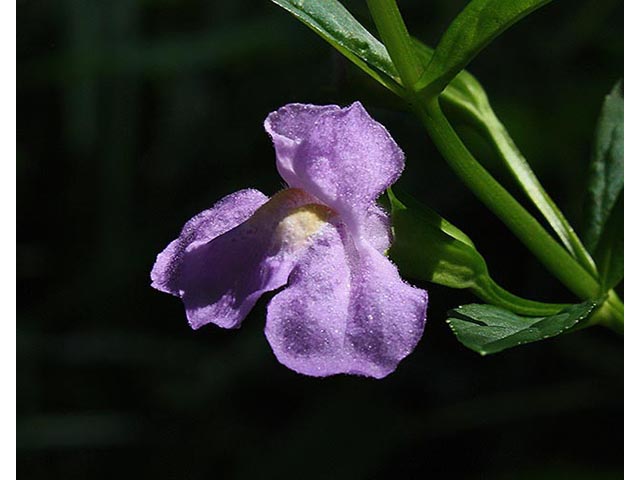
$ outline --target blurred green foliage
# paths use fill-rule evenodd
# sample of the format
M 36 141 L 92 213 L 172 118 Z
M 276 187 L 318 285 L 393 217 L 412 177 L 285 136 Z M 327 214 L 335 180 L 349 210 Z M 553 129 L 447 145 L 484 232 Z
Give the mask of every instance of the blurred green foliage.
M 281 188 L 270 143 L 261 126 L 267 113 L 290 101 L 347 104 L 359 98 L 375 118 L 386 125 L 407 155 L 407 169 L 399 185 L 469 233 L 483 253 L 497 281 L 520 295 L 553 301 L 568 295 L 454 177 L 411 115 L 399 102 L 269 1 L 132 0 L 20 0 L 18 14 L 18 469 L 23 478 L 397 478 L 448 478 L 605 479 L 622 477 L 622 340 L 604 329 L 592 329 L 484 359 L 458 345 L 445 323 L 447 309 L 474 300 L 468 293 L 431 286 L 426 337 L 393 375 L 383 381 L 343 377 L 320 380 L 300 376 L 277 364 L 262 334 L 265 298 L 237 332 L 210 328 L 191 332 L 179 301 L 149 288 L 149 271 L 157 253 L 176 236 L 184 221 L 226 194 L 249 185 L 270 194 Z M 521 22 L 475 59 L 468 69 L 484 83 L 496 110 L 548 190 L 575 224 L 580 216 L 592 137 L 602 98 L 621 75 L 623 66 L 622 1 L 568 0 L 553 3 Z M 411 33 L 432 45 L 465 1 L 400 1 Z M 484 141 L 459 126 L 467 141 L 500 173 Z M 368 27 L 373 27 L 363 0 L 346 5 Z

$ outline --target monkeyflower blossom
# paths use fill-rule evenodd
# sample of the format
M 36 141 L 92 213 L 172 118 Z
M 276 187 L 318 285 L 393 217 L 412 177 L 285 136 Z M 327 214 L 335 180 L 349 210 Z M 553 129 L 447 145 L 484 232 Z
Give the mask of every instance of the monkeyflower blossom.
M 385 128 L 371 118 L 359 102 L 348 107 L 289 104 L 270 114 L 264 125 L 274 144 L 278 171 L 288 187 L 269 198 L 255 189 L 241 190 L 225 197 L 187 222 L 179 236 L 159 254 L 151 274 L 153 288 L 182 298 L 190 326 L 195 329 L 209 323 L 225 328 L 237 328 L 263 293 L 280 289 L 267 306 L 265 333 L 278 361 L 298 373 L 321 377 L 343 373 L 382 378 L 394 371 L 398 363 L 412 351 L 422 335 L 426 318 L 427 292 L 403 282 L 397 269 L 384 254 L 390 245 L 391 233 L 388 216 L 375 201 L 400 175 L 404 167 L 404 155 Z

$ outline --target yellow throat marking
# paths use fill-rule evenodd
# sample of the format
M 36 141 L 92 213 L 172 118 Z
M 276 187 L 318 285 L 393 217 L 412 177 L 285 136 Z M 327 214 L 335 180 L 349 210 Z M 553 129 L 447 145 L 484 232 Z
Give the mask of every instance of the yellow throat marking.
M 310 237 L 317 233 L 325 225 L 332 214 L 332 210 L 325 206 L 317 204 L 306 204 L 294 209 L 283 218 L 278 224 L 274 233 L 275 238 L 285 246 L 293 250 L 302 247 Z

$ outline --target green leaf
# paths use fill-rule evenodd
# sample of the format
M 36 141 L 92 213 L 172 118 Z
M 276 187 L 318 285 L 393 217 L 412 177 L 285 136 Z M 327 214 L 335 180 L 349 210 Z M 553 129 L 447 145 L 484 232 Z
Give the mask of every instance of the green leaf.
M 490 305 L 470 304 L 459 307 L 449 312 L 448 323 L 460 342 L 468 348 L 482 355 L 496 353 L 506 349 L 559 335 L 583 322 L 593 313 L 600 302 L 596 301 L 587 301 L 580 304 L 572 305 L 554 315 L 545 317 L 522 317 L 502 308 Z
M 589 172 L 587 199 L 585 209 L 585 227 L 584 240 L 586 246 L 591 252 L 595 252 L 606 224 L 623 187 L 624 181 L 624 105 L 622 81 L 619 81 L 605 98 L 596 128 L 594 147 Z
M 400 95 L 402 91 L 398 74 L 384 45 L 359 23 L 339 1 L 335 0 L 309 1 L 299 0 L 271 0 L 276 4 L 289 12 L 319 35 L 364 71 L 386 87 Z
M 601 291 L 604 293 L 617 286 L 624 276 L 624 207 L 623 192 L 621 192 L 604 228 L 604 232 L 601 236 L 595 251 L 594 256 L 600 271 L 600 275 Z
M 495 305 L 499 305 L 522 314 L 533 315 L 547 315 L 556 313 L 567 305 L 543 303 L 525 299 L 512 294 L 498 286 L 490 277 L 485 260 L 475 247 L 471 239 L 460 230 L 427 207 L 404 195 L 402 203 L 389 188 L 388 193 L 391 206 L 394 241 L 388 253 L 404 275 L 417 280 L 432 282 L 452 288 L 469 288 L 480 298 Z
M 437 94 L 483 49 L 496 37 L 516 22 L 550 1 L 551 0 L 472 0 L 465 8 L 453 21 L 445 32 L 436 48 L 430 64 L 415 86 L 418 91 L 429 86 L 430 91 Z
M 597 274 L 593 260 L 573 228 L 559 208 L 547 193 L 528 163 L 511 138 L 508 132 L 489 107 L 484 113 L 479 129 L 484 130 L 485 136 L 498 152 L 505 165 L 527 196 L 545 218 L 565 247 L 580 264 L 586 270 L 595 278 Z
M 401 96 L 402 88 L 399 75 L 384 45 L 353 17 L 340 2 L 333 0 L 324 0 L 320 2 L 306 2 L 299 0 L 271 0 L 292 14 L 382 85 Z M 477 98 L 485 93 L 473 76 L 463 70 L 445 91 L 442 98 L 446 102 L 457 102 L 466 104 L 468 107 L 477 106 Z M 434 50 L 418 40 L 413 38 L 415 53 L 422 65 L 426 67 L 430 63 Z
M 477 278 L 487 274 L 487 268 L 484 260 L 466 235 L 427 207 L 418 205 L 415 201 L 404 199 L 409 207 L 399 201 L 389 189 L 389 197 L 391 202 L 394 240 L 388 253 L 404 274 L 415 279 L 423 280 L 454 288 L 468 288 L 477 284 Z

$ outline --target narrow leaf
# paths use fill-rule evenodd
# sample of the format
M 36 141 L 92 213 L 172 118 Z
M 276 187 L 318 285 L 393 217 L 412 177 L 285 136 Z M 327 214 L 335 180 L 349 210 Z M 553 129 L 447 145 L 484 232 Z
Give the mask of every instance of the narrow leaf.
M 587 199 L 585 209 L 585 231 L 584 236 L 585 244 L 591 253 L 595 251 L 612 210 L 622 190 L 624 182 L 624 105 L 622 81 L 619 81 L 605 98 L 597 125 L 588 182 Z
M 389 189 L 389 196 L 391 203 L 394 234 L 394 241 L 388 253 L 405 275 L 416 279 L 428 281 L 454 288 L 469 288 L 476 284 L 477 278 L 486 274 L 487 270 L 484 260 L 466 235 L 427 207 L 413 205 L 409 208 L 399 201 Z M 408 205 L 414 203 L 405 199 Z
M 472 304 L 461 306 L 449 312 L 448 323 L 460 342 L 468 348 L 482 355 L 496 353 L 506 349 L 559 335 L 576 326 L 587 319 L 600 303 L 596 301 L 587 301 L 580 304 L 572 305 L 555 315 L 544 317 L 522 317 L 502 308 L 489 305 Z
M 508 169 L 531 201 L 539 210 L 556 233 L 565 247 L 580 264 L 595 277 L 596 273 L 594 262 L 571 225 L 558 207 L 544 189 L 528 163 L 511 138 L 509 134 L 489 107 L 483 111 L 483 120 L 479 128 L 484 130 L 487 137 L 499 154 Z
M 359 23 L 339 1 L 335 0 L 310 1 L 298 0 L 271 0 L 276 4 L 286 10 L 318 34 L 355 64 L 379 82 L 396 93 L 401 94 L 400 79 L 384 45 Z
M 612 211 L 605 226 L 604 231 L 596 248 L 594 255 L 596 261 L 599 267 L 600 273 L 601 291 L 604 293 L 617 286 L 624 276 L 624 209 L 623 192 L 621 192 L 617 202 Z
M 432 61 L 416 85 L 418 91 L 430 85 L 430 90 L 435 93 L 442 91 L 451 80 L 484 48 L 496 37 L 516 22 L 550 1 L 551 0 L 472 0 L 465 8 L 453 21 L 445 32 L 436 48 Z

